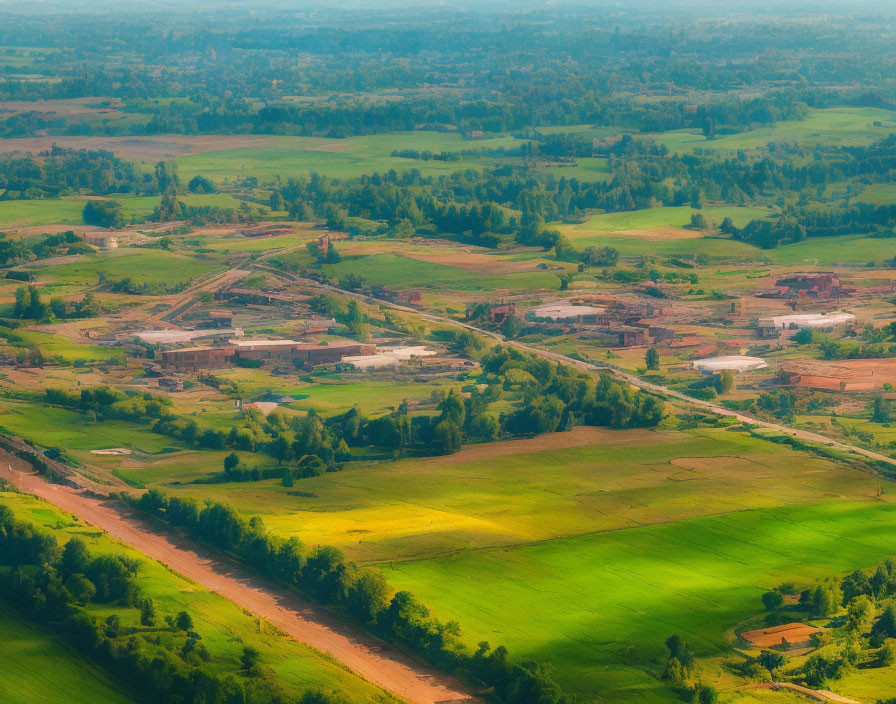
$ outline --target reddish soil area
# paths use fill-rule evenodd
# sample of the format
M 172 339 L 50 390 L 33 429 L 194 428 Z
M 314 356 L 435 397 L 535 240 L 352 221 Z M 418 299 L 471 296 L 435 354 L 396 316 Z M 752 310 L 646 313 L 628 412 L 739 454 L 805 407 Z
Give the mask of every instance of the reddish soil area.
M 796 622 L 773 627 L 744 632 L 739 635 L 756 647 L 766 648 L 781 645 L 783 640 L 792 645 L 809 642 L 813 633 L 819 632 L 821 629 L 805 624 Z

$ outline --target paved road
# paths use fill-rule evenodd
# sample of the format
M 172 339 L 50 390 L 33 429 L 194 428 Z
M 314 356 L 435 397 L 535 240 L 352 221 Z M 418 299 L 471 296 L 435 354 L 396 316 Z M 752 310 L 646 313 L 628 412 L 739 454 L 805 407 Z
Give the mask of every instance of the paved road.
M 128 513 L 115 504 L 89 496 L 71 487 L 48 483 L 34 473 L 28 463 L 0 449 L 0 476 L 24 491 L 40 497 L 82 520 L 103 530 L 115 538 L 191 580 L 228 599 L 246 610 L 269 621 L 291 637 L 337 659 L 358 675 L 412 704 L 484 704 L 472 696 L 454 679 L 406 656 L 390 646 L 356 630 L 325 609 L 243 570 L 238 565 L 207 550 L 191 541 L 164 534 L 159 534 L 139 516 Z
M 803 441 L 820 444 L 832 449 L 853 453 L 872 460 L 883 462 L 896 467 L 896 459 L 858 446 L 832 439 L 818 433 L 793 428 L 783 424 L 761 420 L 746 414 L 736 412 L 714 403 L 697 399 L 665 386 L 653 384 L 609 364 L 594 364 L 575 359 L 562 354 L 538 348 L 513 340 L 506 339 L 500 334 L 479 328 L 470 324 L 368 296 L 304 278 L 287 274 L 277 269 L 263 265 L 257 267 L 311 287 L 342 295 L 348 295 L 399 311 L 410 313 L 431 322 L 458 327 L 492 338 L 499 342 L 553 361 L 557 361 L 584 371 L 609 373 L 647 392 L 676 399 L 714 414 L 735 419 L 745 424 L 777 431 Z

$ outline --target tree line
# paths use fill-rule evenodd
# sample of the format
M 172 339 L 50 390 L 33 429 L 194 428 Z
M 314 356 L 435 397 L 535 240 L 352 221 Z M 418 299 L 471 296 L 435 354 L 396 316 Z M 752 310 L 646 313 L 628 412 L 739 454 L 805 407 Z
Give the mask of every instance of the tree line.
M 326 419 L 311 409 L 304 417 L 292 416 L 275 411 L 266 416 L 253 409 L 244 412 L 241 421 L 227 430 L 215 427 L 201 427 L 194 418 L 177 416 L 168 397 L 124 392 L 107 386 L 83 388 L 78 393 L 49 388 L 44 391 L 44 402 L 84 413 L 92 421 L 119 419 L 151 425 L 154 431 L 203 449 L 265 452 L 296 477 L 312 476 L 339 468 L 337 463 L 352 459 L 351 447 L 374 447 L 401 454 L 448 454 L 460 450 L 464 442 L 489 442 L 503 437 L 530 436 L 568 430 L 579 424 L 625 428 L 656 426 L 664 414 L 663 401 L 602 374 L 596 381 L 591 376 L 502 345 L 489 351 L 481 359 L 485 389 L 473 389 L 465 399 L 453 389 L 437 403 L 438 415 L 412 414 L 405 402 L 390 413 L 369 419 L 356 407 Z M 489 410 L 490 404 L 499 399 L 513 400 L 513 409 L 497 414 Z M 243 475 L 233 474 L 232 479 L 244 479 Z
M 195 630 L 190 612 L 162 615 L 153 600 L 143 593 L 136 581 L 140 562 L 125 556 L 92 552 L 80 537 L 72 537 L 61 547 L 53 534 L 17 518 L 8 506 L 0 505 L 0 595 L 26 617 L 63 635 L 82 654 L 131 686 L 141 700 L 191 704 L 270 704 L 286 702 L 278 684 L 259 663 L 257 650 L 244 647 L 239 669 L 225 675 Z M 311 691 L 296 704 L 339 704 L 343 699 Z M 104 620 L 91 613 L 93 607 L 117 609 Z
M 230 505 L 213 502 L 202 504 L 190 497 L 170 496 L 157 489 L 150 489 L 138 499 L 128 499 L 139 509 L 186 531 L 196 538 L 236 557 L 268 576 L 282 581 L 323 604 L 336 604 L 360 624 L 384 640 L 401 645 L 440 669 L 453 673 L 484 690 L 491 700 L 505 704 L 563 704 L 569 701 L 551 677 L 547 667 L 533 661 L 511 662 L 504 646 L 493 648 L 483 641 L 473 653 L 463 642 L 459 624 L 454 621 L 443 622 L 431 615 L 428 608 L 406 590 L 393 594 L 379 570 L 355 568 L 335 547 L 321 546 L 308 549 L 297 538 L 283 539 L 268 533 L 261 518 L 256 515 L 246 522 Z

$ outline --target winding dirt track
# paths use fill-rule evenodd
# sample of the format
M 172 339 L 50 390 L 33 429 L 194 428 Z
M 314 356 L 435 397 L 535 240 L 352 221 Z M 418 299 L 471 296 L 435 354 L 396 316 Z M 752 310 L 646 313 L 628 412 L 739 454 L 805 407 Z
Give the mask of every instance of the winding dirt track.
M 480 700 L 470 695 L 453 679 L 409 658 L 386 644 L 354 631 L 324 609 L 301 599 L 298 595 L 242 571 L 239 566 L 211 554 L 191 541 L 153 532 L 153 528 L 137 516 L 121 511 L 116 505 L 84 495 L 74 488 L 48 483 L 31 471 L 30 465 L 9 453 L 0 450 L 0 475 L 23 491 L 34 494 L 88 523 L 102 529 L 117 539 L 258 616 L 263 617 L 293 638 L 322 652 L 328 653 L 365 679 L 413 704 L 447 704 L 452 703 L 481 704 Z

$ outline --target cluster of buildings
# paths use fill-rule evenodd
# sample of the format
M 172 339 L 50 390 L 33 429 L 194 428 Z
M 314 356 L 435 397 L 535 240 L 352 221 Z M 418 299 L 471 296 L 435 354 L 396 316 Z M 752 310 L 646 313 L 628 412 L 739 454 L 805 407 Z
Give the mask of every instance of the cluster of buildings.
M 832 313 L 820 313 L 788 314 L 761 318 L 756 329 L 756 335 L 761 339 L 778 339 L 785 331 L 796 331 L 807 328 L 818 332 L 834 334 L 844 334 L 854 329 L 858 318 L 852 314 L 844 312 L 834 312 Z
M 346 357 L 376 354 L 376 345 L 348 340 L 330 342 L 326 344 L 315 344 L 286 339 L 276 340 L 249 340 L 233 339 L 225 346 L 218 347 L 204 346 L 166 350 L 161 353 L 161 361 L 164 369 L 181 373 L 195 373 L 207 370 L 226 368 L 238 364 L 240 360 L 265 363 L 269 361 L 290 363 L 298 367 L 308 367 L 339 362 Z
M 531 327 L 564 334 L 573 333 L 584 339 L 597 340 L 611 346 L 628 347 L 648 345 L 672 336 L 673 331 L 647 322 L 659 312 L 652 304 L 644 302 L 624 302 L 614 299 L 594 301 L 586 299 L 566 299 L 543 304 L 524 311 L 520 310 L 514 301 L 489 306 L 489 317 L 491 324 L 500 325 L 511 318 L 519 318 Z
M 855 292 L 855 288 L 844 286 L 838 276 L 832 272 L 813 272 L 811 273 L 797 273 L 777 280 L 774 287 L 770 289 L 760 291 L 756 294 L 761 297 L 787 299 L 824 298 L 833 298 L 847 296 Z

